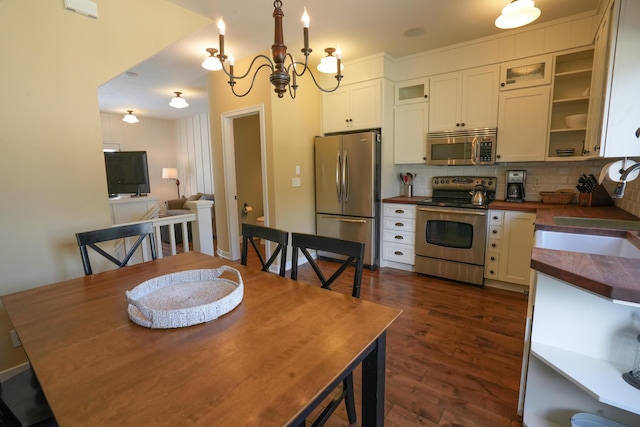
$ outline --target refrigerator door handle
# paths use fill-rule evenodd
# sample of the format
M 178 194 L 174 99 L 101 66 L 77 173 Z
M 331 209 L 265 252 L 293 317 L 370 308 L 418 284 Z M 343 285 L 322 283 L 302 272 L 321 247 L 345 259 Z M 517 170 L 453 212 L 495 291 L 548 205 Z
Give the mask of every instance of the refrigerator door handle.
M 348 154 L 345 150 L 344 156 L 343 171 L 342 175 L 343 177 L 343 196 L 344 202 L 348 202 L 349 198 L 350 189 L 349 180 L 349 167 Z
M 341 179 L 340 175 L 341 171 L 341 157 L 340 152 L 337 153 L 336 162 L 335 174 L 336 184 L 336 191 L 338 203 L 342 201 L 341 183 Z
M 352 219 L 340 218 L 336 218 L 329 216 L 323 216 L 322 219 L 325 220 L 337 222 L 359 223 L 366 223 L 367 221 L 363 219 Z

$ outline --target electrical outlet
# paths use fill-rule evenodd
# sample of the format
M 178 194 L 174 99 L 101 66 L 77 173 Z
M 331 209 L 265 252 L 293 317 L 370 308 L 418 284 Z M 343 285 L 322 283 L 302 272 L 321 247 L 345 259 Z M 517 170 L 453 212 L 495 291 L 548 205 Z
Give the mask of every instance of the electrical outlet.
M 10 333 L 10 337 L 14 348 L 20 347 L 22 345 L 20 340 L 15 330 L 12 330 L 8 333 Z
M 300 187 L 301 185 L 301 178 L 292 178 L 292 187 Z

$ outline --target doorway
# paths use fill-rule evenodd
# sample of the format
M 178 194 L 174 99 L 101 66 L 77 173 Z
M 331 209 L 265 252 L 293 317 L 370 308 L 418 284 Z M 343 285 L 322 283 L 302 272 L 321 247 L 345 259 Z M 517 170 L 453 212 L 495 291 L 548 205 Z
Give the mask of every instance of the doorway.
M 266 153 L 264 111 L 264 105 L 259 105 L 229 112 L 222 114 L 223 153 L 225 169 L 224 174 L 227 211 L 230 259 L 235 260 L 240 258 L 240 231 L 241 223 L 247 222 L 255 224 L 260 216 L 264 217 L 264 224 L 269 224 L 268 215 L 266 164 Z

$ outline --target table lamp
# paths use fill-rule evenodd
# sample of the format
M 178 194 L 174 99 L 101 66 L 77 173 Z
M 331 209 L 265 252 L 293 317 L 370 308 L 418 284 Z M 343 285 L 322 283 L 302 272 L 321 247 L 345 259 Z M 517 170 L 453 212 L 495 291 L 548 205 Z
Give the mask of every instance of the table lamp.
M 180 192 L 179 188 L 180 182 L 178 178 L 178 173 L 177 168 L 162 168 L 162 178 L 165 179 L 172 179 L 176 181 L 176 183 L 178 194 L 178 198 L 180 198 Z

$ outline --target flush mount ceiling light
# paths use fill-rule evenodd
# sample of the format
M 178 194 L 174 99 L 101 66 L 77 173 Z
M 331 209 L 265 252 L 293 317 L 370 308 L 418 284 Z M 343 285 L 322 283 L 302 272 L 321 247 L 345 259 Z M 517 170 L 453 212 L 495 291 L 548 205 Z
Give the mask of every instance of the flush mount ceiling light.
M 308 71 L 316 87 L 323 92 L 334 92 L 339 86 L 342 78 L 341 69 L 341 57 L 337 55 L 337 63 L 334 69 L 337 82 L 335 88 L 327 89 L 320 87 L 308 64 L 308 56 L 313 51 L 309 47 L 309 35 L 308 31 L 310 19 L 305 7 L 302 17 L 304 47 L 301 51 L 305 57 L 303 62 L 297 62 L 291 54 L 287 52 L 287 48 L 284 42 L 282 23 L 284 14 L 281 8 L 282 0 L 274 0 L 274 6 L 273 17 L 275 22 L 274 41 L 271 47 L 272 59 L 265 55 L 259 55 L 253 58 L 246 73 L 242 75 L 234 75 L 234 59 L 232 55 L 225 55 L 224 45 L 225 25 L 221 17 L 218 22 L 220 53 L 216 55 L 222 66 L 222 70 L 230 77 L 229 84 L 234 95 L 240 97 L 246 96 L 252 90 L 258 71 L 265 66 L 271 69 L 270 80 L 279 98 L 283 97 L 285 92 L 289 92 L 291 98 L 295 98 L 298 86 L 295 78 L 303 75 Z M 242 94 L 235 91 L 236 80 L 242 80 L 250 75 L 254 65 L 260 59 L 263 63 L 252 73 L 250 87 Z M 228 70 L 223 66 L 228 59 Z
M 211 56 L 206 57 L 202 64 L 202 67 L 208 70 L 217 71 L 222 69 L 222 64 L 216 56 L 218 50 L 214 48 L 207 48 L 206 50 Z
M 540 9 L 536 8 L 533 0 L 514 0 L 502 9 L 502 14 L 496 19 L 495 23 L 496 27 L 503 29 L 508 29 L 517 28 L 528 24 L 534 21 L 539 17 L 541 13 Z
M 133 110 L 127 110 L 127 114 L 124 116 L 122 120 L 127 123 L 135 123 L 139 122 L 139 121 L 135 115 L 133 114 Z
M 341 57 L 341 53 L 340 48 L 336 49 L 332 48 L 326 48 L 325 51 L 327 54 L 327 56 L 322 58 L 320 63 L 317 67 L 318 71 L 329 74 L 335 73 L 337 70 L 337 65 L 338 57 Z M 344 65 L 341 64 L 340 71 L 344 71 Z M 335 51 L 336 56 L 332 56 Z
M 189 104 L 187 103 L 185 99 L 180 96 L 183 92 L 174 92 L 175 96 L 171 101 L 169 104 L 172 107 L 180 109 L 183 108 L 188 107 Z

